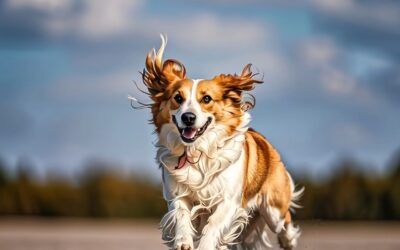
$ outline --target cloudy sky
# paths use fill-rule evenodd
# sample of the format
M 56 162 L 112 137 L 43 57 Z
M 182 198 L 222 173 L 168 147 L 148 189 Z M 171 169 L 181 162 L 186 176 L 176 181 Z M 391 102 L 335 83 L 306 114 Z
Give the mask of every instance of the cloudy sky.
M 1 0 L 0 5 L 0 158 L 13 166 L 21 159 L 29 159 L 39 170 L 74 171 L 87 161 L 97 159 L 113 162 L 157 176 L 158 170 L 154 163 L 153 128 L 146 122 L 150 117 L 147 110 L 131 110 L 127 96 L 130 94 L 147 101 L 134 87 L 133 81 L 141 83 L 138 71 L 143 69 L 145 56 L 148 50 L 159 45 L 159 33 L 166 33 L 169 39 L 165 57 L 177 58 L 185 64 L 189 75 L 194 78 L 211 78 L 214 74 L 240 72 L 245 64 L 251 62 L 264 76 L 265 82 L 254 91 L 257 98 L 257 106 L 252 112 L 254 128 L 265 134 L 280 151 L 290 168 L 295 171 L 319 174 L 330 170 L 338 159 L 349 157 L 361 161 L 374 170 L 382 170 L 400 144 L 400 1 L 367 1 L 345 0 L 273 1 L 138 1 L 125 0 L 107 1 L 85 0 Z

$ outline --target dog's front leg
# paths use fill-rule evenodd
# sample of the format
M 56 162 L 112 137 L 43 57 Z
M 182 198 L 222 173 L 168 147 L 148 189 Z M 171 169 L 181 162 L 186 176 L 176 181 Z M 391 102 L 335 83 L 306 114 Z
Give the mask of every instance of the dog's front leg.
M 173 244 L 175 250 L 194 250 L 193 243 L 193 231 L 191 222 L 190 211 L 191 206 L 186 198 L 181 198 L 174 201 L 172 205 L 173 206 L 173 210 L 175 222 L 175 235 L 174 246 Z
M 201 238 L 199 243 L 198 250 L 211 250 L 223 248 L 225 244 L 231 243 L 236 239 L 238 235 L 237 231 L 241 229 L 246 223 L 247 217 L 247 213 L 236 203 L 226 200 L 219 204 L 213 214 L 209 217 L 208 224 L 204 227 Z M 227 240 L 230 242 L 225 242 Z M 228 239 L 224 239 L 227 237 Z
M 169 247 L 175 250 L 194 250 L 193 241 L 194 230 L 191 221 L 190 212 L 193 206 L 192 202 L 186 193 L 187 189 L 176 182 L 175 179 L 170 176 L 168 172 L 163 170 L 163 195 L 168 204 L 168 212 L 162 219 L 160 224 L 162 231 L 162 237 L 166 242 Z

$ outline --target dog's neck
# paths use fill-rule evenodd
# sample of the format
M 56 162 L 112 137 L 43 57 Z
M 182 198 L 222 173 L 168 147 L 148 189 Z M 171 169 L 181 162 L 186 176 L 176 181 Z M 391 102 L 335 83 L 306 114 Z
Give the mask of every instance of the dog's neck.
M 231 135 L 227 133 L 223 126 L 214 126 L 209 131 L 199 138 L 192 145 L 186 145 L 182 144 L 179 133 L 176 129 L 174 124 L 166 124 L 162 127 L 158 143 L 155 145 L 158 147 L 157 156 L 157 160 L 160 164 L 163 167 L 174 176 L 179 177 L 184 169 L 177 169 L 176 167 L 179 163 L 181 155 L 186 154 L 190 164 L 194 171 L 198 172 L 198 178 L 195 178 L 195 173 L 192 173 L 192 178 L 197 179 L 196 184 L 203 183 L 208 176 L 221 172 L 234 162 L 238 160 L 242 151 L 245 138 L 244 134 L 247 130 L 247 126 L 250 120 L 250 115 L 246 112 L 244 112 L 241 123 Z

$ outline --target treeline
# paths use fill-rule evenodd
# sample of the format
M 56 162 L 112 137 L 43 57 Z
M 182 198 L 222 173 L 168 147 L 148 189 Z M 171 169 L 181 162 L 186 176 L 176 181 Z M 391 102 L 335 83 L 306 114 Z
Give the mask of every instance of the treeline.
M 300 178 L 300 185 L 305 186 L 305 191 L 301 201 L 302 208 L 295 214 L 296 218 L 305 219 L 351 220 L 396 220 L 400 219 L 400 159 L 390 166 L 385 174 L 379 174 L 366 172 L 361 166 L 352 161 L 344 161 L 338 166 L 333 174 L 323 180 L 319 180 L 308 178 Z
M 162 198 L 161 187 L 148 178 L 132 174 L 124 174 L 115 170 L 116 166 L 106 166 L 102 163 L 87 166 L 82 173 L 73 178 L 69 178 L 51 174 L 44 178 L 34 178 L 33 168 L 26 165 L 17 169 L 16 173 L 11 173 L 5 166 L 0 164 L 0 215 L 56 216 L 91 217 L 117 217 L 140 218 L 159 217 L 166 209 L 165 203 Z
M 25 166 L 14 171 L 0 163 L 0 215 L 59 216 L 92 217 L 160 218 L 166 211 L 165 203 L 162 198 L 161 185 L 147 178 L 132 174 L 124 174 L 111 170 L 119 168 L 100 164 L 93 164 L 89 167 L 85 167 L 83 172 L 74 178 L 61 177 L 56 175 L 49 175 L 45 178 L 34 178 L 33 168 Z M 361 220 L 371 220 L 375 219 L 384 220 L 400 219 L 400 156 L 397 161 L 393 162 L 385 174 L 375 174 L 366 172 L 364 168 L 352 161 L 344 161 L 334 168 L 333 174 L 322 178 L 295 177 L 297 184 L 306 188 L 300 204 L 304 207 L 296 210 L 295 217 L 299 219 Z

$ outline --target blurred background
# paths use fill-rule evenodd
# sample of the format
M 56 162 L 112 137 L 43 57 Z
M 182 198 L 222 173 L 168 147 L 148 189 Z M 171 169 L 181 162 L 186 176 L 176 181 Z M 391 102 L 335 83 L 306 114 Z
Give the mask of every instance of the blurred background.
M 264 76 L 264 83 L 254 90 L 258 105 L 252 111 L 252 126 L 263 134 L 276 146 L 299 186 L 306 186 L 301 208 L 294 217 L 316 223 L 327 220 L 385 220 L 387 224 L 400 218 L 400 2 L 393 0 L 371 1 L 346 0 L 266 1 L 169 1 L 119 0 L 114 1 L 74 0 L 0 0 L 0 241 L 10 237 L 1 237 L 1 225 L 9 226 L 10 220 L 26 220 L 16 216 L 63 218 L 129 218 L 135 221 L 145 218 L 158 220 L 166 210 L 161 194 L 160 172 L 155 162 L 155 137 L 148 110 L 132 110 L 127 96 L 132 95 L 145 102 L 149 100 L 134 87 L 135 80 L 141 87 L 141 75 L 146 54 L 151 48 L 159 46 L 159 33 L 166 33 L 170 39 L 164 57 L 177 59 L 185 64 L 190 78 L 212 78 L 215 74 L 240 72 L 245 64 L 250 63 Z

